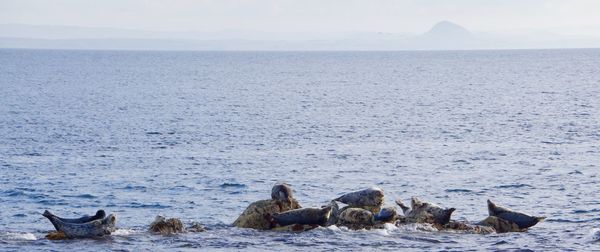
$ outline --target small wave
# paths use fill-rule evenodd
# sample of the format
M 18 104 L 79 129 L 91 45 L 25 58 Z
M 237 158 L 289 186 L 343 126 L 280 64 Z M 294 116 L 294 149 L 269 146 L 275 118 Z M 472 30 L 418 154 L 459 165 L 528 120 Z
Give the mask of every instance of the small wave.
M 79 195 L 63 195 L 63 197 L 72 198 L 78 198 L 91 199 L 96 198 L 98 197 L 91 194 L 81 194 Z
M 466 189 L 446 189 L 445 192 L 453 192 L 462 193 L 460 192 L 465 193 L 469 193 L 473 191 Z
M 495 188 L 501 188 L 499 189 L 506 188 L 517 188 L 530 187 L 530 188 L 533 186 L 526 184 L 512 184 L 508 185 L 503 185 L 493 187 Z
M 590 213 L 600 212 L 600 209 L 595 209 L 587 210 L 577 209 L 572 212 L 575 214 Z
M 434 232 L 439 231 L 433 225 L 424 223 L 409 223 L 411 224 L 402 225 L 398 227 L 398 231 L 399 230 L 407 232 L 426 231 L 427 232 Z
M 134 202 L 127 205 L 128 207 L 135 208 L 153 208 L 160 209 L 171 208 L 171 206 L 163 205 L 162 205 L 159 203 L 146 204 Z
M 227 188 L 231 187 L 236 188 L 245 188 L 246 186 L 245 184 L 239 183 L 233 183 L 225 182 L 227 183 L 223 183 L 219 186 L 222 188 Z
M 37 240 L 37 239 L 34 234 L 30 233 L 24 233 L 10 232 L 6 232 L 2 234 L 0 234 L 0 240 L 17 241 L 30 241 Z

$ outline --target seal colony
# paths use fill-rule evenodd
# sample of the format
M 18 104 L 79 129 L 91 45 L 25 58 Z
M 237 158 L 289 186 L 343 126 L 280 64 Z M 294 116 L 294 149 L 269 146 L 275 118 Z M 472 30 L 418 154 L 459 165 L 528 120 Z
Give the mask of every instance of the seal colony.
M 403 212 L 401 216 L 393 205 L 384 207 L 384 190 L 374 187 L 346 193 L 330 201 L 326 206 L 303 208 L 294 197 L 292 188 L 287 183 L 279 183 L 274 185 L 271 191 L 271 199 L 260 200 L 250 204 L 231 225 L 240 228 L 250 228 L 259 230 L 290 231 L 296 232 L 335 225 L 353 230 L 364 229 L 381 229 L 388 225 L 400 226 L 415 223 L 420 223 L 431 226 L 431 230 L 478 234 L 517 232 L 523 232 L 546 218 L 538 217 L 515 211 L 498 205 L 489 200 L 487 202 L 489 216 L 480 222 L 472 223 L 464 221 L 455 221 L 450 218 L 456 208 L 445 208 L 433 203 L 424 201 L 416 197 L 412 197 L 410 207 L 406 206 L 399 198 L 395 202 Z M 112 214 L 107 216 L 104 210 L 98 210 L 94 216 L 86 216 L 72 219 L 62 218 L 55 215 L 46 210 L 42 215 L 49 219 L 56 230 L 45 236 L 49 239 L 96 238 L 108 236 L 116 230 L 116 215 Z M 180 219 L 157 216 L 154 221 L 150 224 L 149 231 L 156 234 L 167 235 L 188 232 L 201 232 L 205 231 L 204 227 L 198 223 L 193 223 L 186 228 Z M 345 204 L 341 209 L 338 203 Z

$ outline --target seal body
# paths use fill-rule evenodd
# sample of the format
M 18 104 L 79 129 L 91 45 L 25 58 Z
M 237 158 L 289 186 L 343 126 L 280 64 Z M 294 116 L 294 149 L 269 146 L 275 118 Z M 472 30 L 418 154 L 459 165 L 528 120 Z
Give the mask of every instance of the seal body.
M 292 224 L 309 225 L 325 225 L 330 216 L 332 210 L 332 206 L 328 206 L 324 208 L 304 208 L 292 210 L 287 211 L 279 213 L 275 213 L 272 217 L 274 224 L 281 226 L 294 225 Z
M 338 216 L 337 225 L 347 227 L 351 229 L 370 229 L 375 223 L 375 221 L 373 213 L 367 210 L 360 208 L 354 208 L 350 207 L 342 211 Z
M 338 219 L 339 213 L 340 215 L 340 210 L 338 204 L 336 203 L 337 202 L 333 200 L 326 206 L 323 207 L 331 207 L 331 213 L 329 218 L 325 225 L 326 226 L 331 226 L 336 224 Z
M 244 228 L 250 228 L 262 230 L 266 230 L 271 229 L 272 225 L 271 223 L 271 219 L 274 214 L 300 208 L 299 204 L 293 197 L 290 203 L 274 200 L 262 200 L 251 203 L 238 218 L 234 221 L 233 225 L 237 227 Z
M 445 225 L 439 225 L 435 228 L 437 228 L 441 231 L 445 231 L 461 233 L 472 234 L 488 234 L 495 233 L 496 231 L 493 227 L 485 225 L 475 225 L 463 222 L 451 221 Z
M 435 204 L 427 202 L 424 202 L 417 198 L 412 196 L 411 203 L 411 208 L 406 207 L 400 200 L 396 200 L 396 203 L 402 208 L 407 222 L 424 223 L 436 224 L 445 225 L 450 221 L 451 215 L 455 210 L 455 208 L 443 208 Z
M 288 184 L 284 183 L 273 185 L 271 193 L 271 198 L 274 200 L 284 201 L 290 203 L 293 198 L 293 193 L 292 189 Z
M 384 193 L 382 189 L 375 187 L 371 187 L 373 188 L 369 188 L 353 192 L 347 193 L 335 199 L 336 201 L 341 202 L 348 205 L 352 207 L 375 206 L 381 206 L 383 202 L 384 198 Z
M 378 213 L 374 215 L 374 220 L 380 222 L 391 222 L 395 221 L 398 217 L 398 215 L 396 209 L 392 207 L 384 207 L 386 208 L 382 208 Z
M 493 228 L 497 233 L 516 232 L 521 232 L 527 230 L 521 228 L 515 223 L 511 221 L 505 220 L 501 218 L 493 216 L 488 216 L 487 218 L 482 221 L 478 223 L 478 225 L 487 226 Z
M 86 216 L 76 219 L 71 219 L 61 218 L 53 214 L 46 210 L 43 214 L 43 216 L 49 219 L 58 232 L 62 232 L 68 238 L 92 238 L 105 236 L 110 234 L 115 231 L 116 217 L 113 213 L 103 218 L 97 219 L 106 213 L 103 211 L 92 217 Z
M 545 219 L 545 217 L 537 217 L 518 212 L 512 210 L 504 207 L 498 206 L 488 199 L 487 203 L 488 205 L 488 211 L 490 216 L 494 216 L 514 223 L 521 229 L 526 229 L 535 225 L 539 222 Z

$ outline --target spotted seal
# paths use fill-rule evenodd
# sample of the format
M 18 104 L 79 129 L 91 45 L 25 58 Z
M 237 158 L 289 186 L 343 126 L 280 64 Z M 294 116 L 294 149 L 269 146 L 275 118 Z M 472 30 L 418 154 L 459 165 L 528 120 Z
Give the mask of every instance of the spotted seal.
M 501 218 L 493 216 L 488 216 L 487 218 L 477 224 L 477 225 L 486 226 L 493 228 L 497 233 L 516 232 L 522 232 L 526 230 L 521 228 L 515 223 L 511 221 L 505 220 Z
M 401 200 L 396 200 L 396 204 L 398 204 L 403 211 L 407 222 L 424 223 L 436 224 L 445 225 L 450 221 L 451 215 L 456 209 L 454 208 L 443 208 L 435 204 L 427 202 L 422 201 L 416 197 L 411 197 L 411 208 L 409 208 L 403 204 Z
M 349 207 L 342 211 L 338 216 L 337 225 L 347 227 L 351 229 L 368 229 L 372 227 L 375 223 L 375 219 L 373 213 L 365 209 L 361 208 L 357 208 Z
M 545 219 L 547 217 L 538 217 L 514 211 L 508 208 L 496 205 L 492 201 L 488 199 L 487 202 L 489 215 L 500 218 L 504 220 L 509 221 L 514 223 L 521 229 L 526 229 L 535 225 L 539 222 Z
M 274 225 L 285 226 L 297 224 L 302 225 L 325 225 L 331 214 L 332 208 L 331 206 L 328 206 L 324 208 L 303 208 L 291 210 L 279 213 L 274 213 L 272 216 L 272 222 Z
M 73 219 L 61 218 L 46 210 L 42 215 L 50 220 L 56 230 L 63 233 L 68 238 L 92 238 L 105 236 L 110 234 L 115 231 L 116 215 L 112 214 L 105 216 L 105 212 L 102 210 L 98 211 L 95 216 L 86 216 L 79 218 Z
M 384 193 L 382 189 L 375 187 L 364 189 L 352 192 L 347 193 L 333 200 L 349 205 L 353 207 L 376 206 L 377 207 L 382 205 L 384 198 Z
M 278 183 L 273 186 L 272 189 L 271 193 L 271 197 L 273 200 L 277 200 L 286 202 L 290 203 L 293 198 L 293 192 L 291 187 L 286 183 Z

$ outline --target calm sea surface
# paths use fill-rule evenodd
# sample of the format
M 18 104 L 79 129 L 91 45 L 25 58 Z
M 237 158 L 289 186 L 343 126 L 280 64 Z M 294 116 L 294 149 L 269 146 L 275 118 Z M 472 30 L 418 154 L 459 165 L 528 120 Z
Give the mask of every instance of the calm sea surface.
M 540 50 L 417 52 L 153 52 L 0 50 L 0 250 L 181 250 L 208 249 L 239 250 L 501 250 L 600 250 L 600 50 Z M 452 218 L 477 222 L 487 216 L 486 199 L 532 214 L 549 217 L 525 233 L 478 235 L 418 231 L 412 226 L 369 231 L 352 231 L 336 228 L 321 228 L 305 233 L 262 232 L 228 227 L 252 201 L 270 198 L 270 188 L 276 181 L 286 181 L 294 187 L 297 199 L 306 207 L 318 207 L 345 192 L 375 185 L 385 189 L 387 206 L 396 198 L 416 196 L 457 210 Z M 93 213 L 99 208 L 118 214 L 118 231 L 110 238 L 98 240 L 47 241 L 43 236 L 53 226 L 40 214 L 46 209 L 67 217 Z M 147 227 L 158 214 L 204 223 L 209 231 L 164 237 L 148 234 Z

